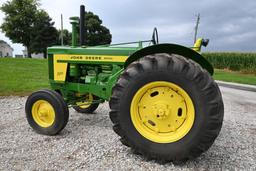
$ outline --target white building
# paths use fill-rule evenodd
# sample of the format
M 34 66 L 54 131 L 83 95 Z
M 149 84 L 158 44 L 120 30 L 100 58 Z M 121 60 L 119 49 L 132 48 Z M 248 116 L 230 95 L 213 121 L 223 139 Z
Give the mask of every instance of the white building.
M 2 40 L 0 40 L 0 57 L 12 57 L 13 55 L 13 49 L 9 44 Z
M 33 53 L 31 55 L 32 58 L 44 59 L 44 54 L 42 53 L 37 53 L 39 54 Z M 26 48 L 22 51 L 23 53 L 23 55 L 25 58 L 28 57 L 27 48 Z

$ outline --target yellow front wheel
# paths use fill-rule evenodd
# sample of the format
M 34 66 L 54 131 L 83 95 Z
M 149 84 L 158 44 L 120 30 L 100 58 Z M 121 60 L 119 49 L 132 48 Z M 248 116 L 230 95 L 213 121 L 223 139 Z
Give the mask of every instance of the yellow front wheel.
M 132 148 L 137 153 L 142 154 L 148 158 L 163 161 L 182 161 L 191 158 L 195 158 L 208 149 L 213 143 L 220 131 L 223 119 L 223 104 L 221 94 L 217 85 L 209 74 L 205 71 L 197 64 L 179 55 L 159 54 L 154 54 L 143 58 L 127 67 L 112 90 L 112 95 L 110 101 L 110 118 L 114 125 L 113 129 L 120 137 L 122 143 Z
M 37 100 L 32 106 L 32 107 L 31 111 L 33 120 L 40 126 L 45 128 L 49 127 L 54 124 L 55 118 L 55 112 L 53 107 L 48 101 L 44 100 Z
M 31 94 L 27 99 L 25 109 L 28 122 L 33 129 L 37 132 L 41 134 L 50 135 L 54 135 L 60 132 L 66 125 L 68 121 L 69 115 L 69 113 L 67 105 L 64 101 L 62 97 L 57 92 L 50 90 L 41 90 Z

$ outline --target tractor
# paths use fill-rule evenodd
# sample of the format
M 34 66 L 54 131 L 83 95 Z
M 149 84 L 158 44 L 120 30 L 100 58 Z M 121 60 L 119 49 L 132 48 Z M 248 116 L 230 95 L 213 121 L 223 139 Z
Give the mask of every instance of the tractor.
M 152 39 L 143 41 L 116 44 L 93 46 L 85 46 L 85 8 L 82 4 L 80 8 L 80 17 L 71 17 L 72 31 L 72 46 L 59 46 L 49 47 L 47 51 L 48 59 L 48 71 L 51 90 L 43 89 L 32 93 L 27 99 L 25 106 L 26 117 L 29 124 L 37 133 L 47 135 L 56 135 L 65 128 L 69 118 L 69 108 L 73 107 L 78 112 L 87 114 L 94 112 L 101 103 L 108 101 L 110 109 L 109 116 L 113 124 L 113 131 L 120 136 L 121 143 L 131 148 L 135 153 L 157 161 L 183 161 L 194 158 L 206 151 L 211 146 L 221 130 L 224 113 L 224 107 L 221 93 L 218 86 L 212 77 L 214 70 L 211 64 L 199 53 L 202 45 L 208 45 L 208 40 L 198 39 L 193 48 L 169 43 L 159 43 L 157 28 L 153 32 Z

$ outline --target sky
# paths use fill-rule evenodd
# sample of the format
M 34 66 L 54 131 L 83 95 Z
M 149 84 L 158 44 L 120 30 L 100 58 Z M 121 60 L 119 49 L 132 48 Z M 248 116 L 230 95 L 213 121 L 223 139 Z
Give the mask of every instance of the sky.
M 74 16 L 79 16 L 79 5 L 84 4 L 87 11 L 91 11 L 98 15 L 103 20 L 103 24 L 110 29 L 112 36 L 112 43 L 127 42 L 131 41 L 146 40 L 150 39 L 154 27 L 158 28 L 160 42 L 165 43 L 167 42 L 180 44 L 191 47 L 193 44 L 194 29 L 196 21 L 196 16 L 199 12 L 201 16 L 199 28 L 198 37 L 209 38 L 210 40 L 209 46 L 202 50 L 207 51 L 256 51 L 256 0 L 246 0 L 242 1 L 234 0 L 161 0 L 64 0 L 40 0 L 41 5 L 40 8 L 46 10 L 55 23 L 55 27 L 59 29 L 61 24 L 60 17 L 63 14 L 65 28 L 71 31 L 71 26 L 69 23 L 69 17 Z M 0 39 L 7 41 L 14 49 L 14 54 L 22 54 L 23 47 L 19 44 L 14 44 L 0 31 Z M 0 11 L 0 24 L 3 22 L 4 14 Z M 0 0 L 1 5 L 8 0 Z

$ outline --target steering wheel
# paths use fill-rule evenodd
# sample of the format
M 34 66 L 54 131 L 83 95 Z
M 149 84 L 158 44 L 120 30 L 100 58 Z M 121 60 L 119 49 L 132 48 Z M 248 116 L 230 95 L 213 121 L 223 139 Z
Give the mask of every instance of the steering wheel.
M 152 40 L 151 40 L 154 45 L 158 44 L 159 43 L 158 32 L 156 26 L 153 31 Z

